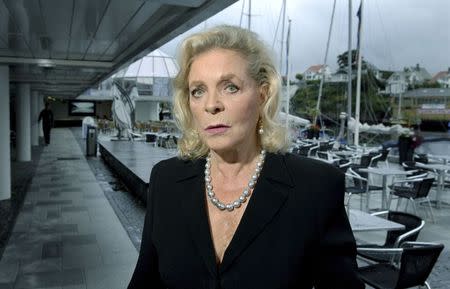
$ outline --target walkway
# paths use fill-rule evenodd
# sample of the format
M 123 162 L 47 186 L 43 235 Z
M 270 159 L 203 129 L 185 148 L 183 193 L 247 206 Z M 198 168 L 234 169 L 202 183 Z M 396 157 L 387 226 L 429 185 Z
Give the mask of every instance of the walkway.
M 137 259 L 137 252 L 105 196 L 73 135 L 69 129 L 53 129 L 52 134 L 52 144 L 44 148 L 36 173 L 28 190 L 24 205 L 19 215 L 12 235 L 0 261 L 0 288 L 37 288 L 104 289 L 125 288 L 130 278 Z

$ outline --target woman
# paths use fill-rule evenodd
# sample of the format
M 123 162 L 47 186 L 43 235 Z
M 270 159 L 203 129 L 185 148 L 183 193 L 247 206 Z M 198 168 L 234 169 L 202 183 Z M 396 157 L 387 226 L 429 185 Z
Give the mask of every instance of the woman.
M 285 130 L 276 121 L 279 96 L 280 80 L 267 50 L 255 34 L 240 28 L 229 26 L 221 26 L 189 37 L 181 45 L 180 70 L 175 80 L 174 112 L 183 136 L 178 143 L 179 157 L 160 162 L 152 170 L 140 256 L 133 276 L 128 288 L 313 288 L 364 288 L 356 274 L 355 243 L 343 206 L 344 178 L 335 168 L 322 163 L 285 153 L 287 146 Z

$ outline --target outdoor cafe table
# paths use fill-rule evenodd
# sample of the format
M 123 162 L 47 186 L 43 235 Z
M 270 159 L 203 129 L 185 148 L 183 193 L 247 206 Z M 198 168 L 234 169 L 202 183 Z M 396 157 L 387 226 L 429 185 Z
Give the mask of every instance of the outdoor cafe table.
M 407 175 L 411 173 L 410 171 L 400 170 L 402 169 L 383 167 L 385 168 L 374 168 L 371 167 L 367 168 L 363 168 L 359 169 L 359 171 L 364 172 L 366 172 L 370 174 L 374 174 L 381 175 L 382 177 L 382 193 L 381 208 L 382 210 L 386 209 L 390 209 L 386 207 L 388 207 L 387 200 L 387 194 L 388 190 L 387 177 L 390 176 L 398 176 Z
M 349 219 L 351 227 L 353 232 L 373 231 L 386 230 L 388 231 L 393 230 L 400 230 L 405 228 L 404 225 L 385 219 L 381 217 L 375 216 L 359 210 L 350 209 L 349 215 Z
M 436 201 L 435 199 L 436 204 L 436 208 L 440 208 L 441 202 L 441 195 L 443 192 L 445 188 L 445 175 L 447 171 L 450 171 L 450 165 L 436 164 L 425 164 L 417 162 L 416 161 L 416 166 L 419 167 L 436 171 L 438 175 L 438 184 L 436 192 Z
M 342 150 L 340 151 L 329 151 L 333 154 L 338 155 L 336 156 L 347 157 L 356 157 L 354 156 L 360 157 L 361 155 L 361 154 L 355 151 L 346 150 Z
M 450 156 L 448 155 L 440 155 L 428 154 L 429 159 L 441 160 L 442 161 L 444 165 L 448 165 L 448 163 L 450 160 Z

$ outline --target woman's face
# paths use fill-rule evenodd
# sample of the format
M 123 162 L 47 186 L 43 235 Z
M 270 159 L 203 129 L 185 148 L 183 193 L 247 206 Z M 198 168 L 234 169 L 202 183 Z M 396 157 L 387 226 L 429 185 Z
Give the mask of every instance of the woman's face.
M 195 126 L 200 136 L 210 149 L 216 151 L 229 151 L 256 148 L 257 144 L 256 128 L 259 117 L 261 105 L 264 101 L 264 97 L 256 83 L 248 73 L 248 61 L 239 53 L 231 50 L 221 49 L 214 49 L 196 56 L 193 62 L 188 76 L 189 94 L 189 103 Z

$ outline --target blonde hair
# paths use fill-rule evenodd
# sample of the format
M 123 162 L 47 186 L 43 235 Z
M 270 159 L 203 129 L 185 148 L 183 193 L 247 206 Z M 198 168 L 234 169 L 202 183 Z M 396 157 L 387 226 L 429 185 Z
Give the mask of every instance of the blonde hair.
M 192 62 L 201 53 L 218 48 L 232 50 L 240 53 L 248 62 L 248 70 L 250 75 L 256 82 L 259 87 L 266 89 L 267 96 L 262 108 L 260 118 L 264 131 L 259 140 L 262 148 L 269 152 L 283 152 L 287 150 L 288 143 L 286 130 L 277 120 L 280 92 L 280 77 L 274 65 L 268 50 L 264 44 L 255 33 L 235 26 L 221 25 L 204 32 L 197 33 L 190 36 L 182 42 L 178 59 L 180 69 L 174 81 L 174 116 L 178 127 L 183 134 L 178 143 L 179 156 L 184 159 L 194 159 L 206 156 L 209 149 L 200 137 L 194 126 L 193 119 L 190 109 L 189 98 L 188 78 Z

